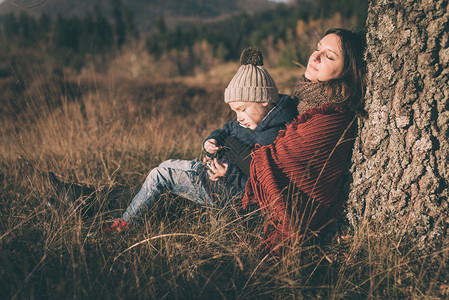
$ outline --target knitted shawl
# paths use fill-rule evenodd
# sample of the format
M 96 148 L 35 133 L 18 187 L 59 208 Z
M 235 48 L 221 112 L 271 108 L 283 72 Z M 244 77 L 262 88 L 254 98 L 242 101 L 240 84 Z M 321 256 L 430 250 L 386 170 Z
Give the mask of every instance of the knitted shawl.
M 349 109 L 331 100 L 335 99 L 340 100 L 338 97 L 328 98 L 324 83 L 313 83 L 302 80 L 297 87 L 297 91 L 295 95 L 299 100 L 299 107 L 305 101 L 309 107 L 288 125 L 285 130 L 281 131 L 273 144 L 263 146 L 253 151 L 250 169 L 250 178 L 247 183 L 243 203 L 245 209 L 249 203 L 257 203 L 268 218 L 264 228 L 264 240 L 261 246 L 267 251 L 272 250 L 279 251 L 289 241 L 294 237 L 303 237 L 321 230 L 340 214 L 343 208 L 342 199 L 338 196 L 346 169 L 352 152 L 355 121 L 354 115 Z

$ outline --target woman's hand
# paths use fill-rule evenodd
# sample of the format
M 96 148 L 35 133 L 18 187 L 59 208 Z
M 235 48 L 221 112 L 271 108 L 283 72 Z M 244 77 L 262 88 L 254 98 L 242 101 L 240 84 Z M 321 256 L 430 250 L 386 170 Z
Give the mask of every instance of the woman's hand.
M 215 154 L 216 153 L 222 149 L 222 146 L 218 146 L 217 143 L 218 142 L 214 139 L 209 139 L 204 142 L 204 147 L 205 151 L 211 154 Z
M 220 163 L 215 157 L 213 160 L 209 160 L 205 158 L 203 162 L 207 164 L 208 168 L 207 172 L 209 176 L 209 179 L 213 181 L 217 181 L 226 174 L 227 168 L 228 168 L 228 164 L 224 163 Z

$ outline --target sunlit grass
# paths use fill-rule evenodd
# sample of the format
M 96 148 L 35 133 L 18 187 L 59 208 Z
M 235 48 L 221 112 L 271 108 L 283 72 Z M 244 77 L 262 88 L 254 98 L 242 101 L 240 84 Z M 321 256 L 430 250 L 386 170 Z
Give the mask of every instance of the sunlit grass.
M 104 198 L 98 197 L 97 201 L 106 208 L 87 216 L 77 203 L 69 209 L 50 208 L 45 200 L 55 196 L 46 175 L 49 170 L 70 182 L 80 182 L 100 189 L 126 186 L 130 188 L 139 187 L 150 169 L 168 158 L 201 158 L 203 139 L 213 130 L 232 118 L 229 109 L 222 101 L 223 83 L 194 85 L 192 81 L 175 80 L 155 82 L 143 79 L 135 80 L 102 75 L 91 75 L 81 78 L 57 78 L 59 84 L 72 84 L 80 89 L 78 94 L 55 86 L 55 78 L 37 74 L 26 85 L 25 93 L 18 95 L 27 105 L 1 117 L 0 132 L 0 299 L 65 299 L 70 298 L 93 299 L 183 299 L 187 298 L 258 299 L 424 298 L 433 297 L 446 298 L 449 294 L 447 266 L 448 246 L 429 253 L 423 253 L 413 248 L 413 241 L 403 240 L 400 234 L 384 235 L 386 224 L 366 223 L 348 232 L 342 231 L 311 244 L 297 243 L 290 246 L 282 257 L 262 253 L 259 248 L 264 220 L 258 211 L 243 211 L 237 201 L 221 209 L 200 206 L 166 194 L 137 226 L 125 233 L 108 237 L 93 235 L 120 215 L 131 199 L 125 199 L 120 209 L 108 210 Z

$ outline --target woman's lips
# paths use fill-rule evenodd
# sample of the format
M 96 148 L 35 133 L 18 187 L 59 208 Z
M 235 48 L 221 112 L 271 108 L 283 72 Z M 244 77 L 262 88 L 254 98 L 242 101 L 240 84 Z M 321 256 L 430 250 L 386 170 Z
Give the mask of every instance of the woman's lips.
M 311 65 L 308 65 L 308 68 L 312 69 L 314 71 L 318 71 L 318 70 L 315 66 Z

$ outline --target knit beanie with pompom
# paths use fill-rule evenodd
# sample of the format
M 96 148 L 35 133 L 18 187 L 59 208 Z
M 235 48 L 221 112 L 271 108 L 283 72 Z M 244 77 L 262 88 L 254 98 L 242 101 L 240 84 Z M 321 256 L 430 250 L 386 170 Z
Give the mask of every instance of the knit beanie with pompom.
M 278 98 L 278 90 L 274 81 L 268 72 L 268 71 L 263 68 L 263 57 L 261 51 L 256 47 L 250 47 L 243 50 L 240 59 L 241 65 L 225 90 L 224 97 L 225 103 L 237 101 L 250 102 L 257 102 L 261 103 L 266 102 L 277 102 Z

